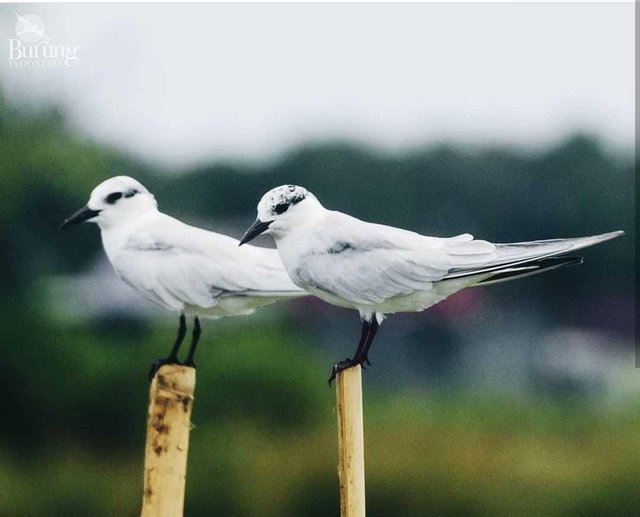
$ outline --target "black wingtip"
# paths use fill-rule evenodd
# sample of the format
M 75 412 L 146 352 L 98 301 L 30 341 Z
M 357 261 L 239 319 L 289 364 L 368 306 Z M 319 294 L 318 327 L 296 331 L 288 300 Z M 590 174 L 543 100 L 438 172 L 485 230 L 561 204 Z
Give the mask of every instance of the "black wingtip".
M 502 271 L 498 270 L 492 276 L 474 285 L 489 285 L 498 283 L 509 280 L 513 280 L 539 274 L 548 271 L 569 266 L 578 265 L 583 263 L 583 257 L 579 256 L 563 256 L 559 257 L 551 257 L 526 263 L 520 264 L 513 270 Z M 507 270 L 512 266 L 506 266 Z

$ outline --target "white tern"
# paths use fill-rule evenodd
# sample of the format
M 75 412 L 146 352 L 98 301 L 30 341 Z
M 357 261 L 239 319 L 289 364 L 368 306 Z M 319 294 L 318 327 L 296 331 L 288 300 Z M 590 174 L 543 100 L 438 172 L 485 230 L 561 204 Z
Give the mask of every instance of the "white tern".
M 184 365 L 194 366 L 194 356 L 201 330 L 199 317 L 212 318 L 250 314 L 257 308 L 282 299 L 306 295 L 304 291 L 292 283 L 284 269 L 276 250 L 251 246 L 240 248 L 234 238 L 188 225 L 159 211 L 155 197 L 139 182 L 127 176 L 117 176 L 100 183 L 92 192 L 87 204 L 64 221 L 61 228 L 83 222 L 93 222 L 99 226 L 104 250 L 118 276 L 150 301 L 179 314 L 179 327 L 177 337 L 169 355 L 156 361 L 151 367 L 150 378 L 162 364 L 179 363 L 178 352 L 186 332 L 186 316 L 194 316 L 192 341 Z
M 340 370 L 368 362 L 368 353 L 379 326 L 387 314 L 422 311 L 466 287 L 491 284 L 523 277 L 581 262 L 583 258 L 574 256 L 559 256 L 623 235 L 621 231 L 587 237 L 500 244 L 475 239 L 468 233 L 449 238 L 430 237 L 398 228 L 365 222 L 343 213 L 325 209 L 313 194 L 300 186 L 284 185 L 267 192 L 258 203 L 257 219 L 241 240 L 242 245 L 265 231 L 273 236 L 286 271 L 296 285 L 331 304 L 358 310 L 362 321 L 361 337 L 354 355 L 335 365 L 332 371 L 330 382 Z

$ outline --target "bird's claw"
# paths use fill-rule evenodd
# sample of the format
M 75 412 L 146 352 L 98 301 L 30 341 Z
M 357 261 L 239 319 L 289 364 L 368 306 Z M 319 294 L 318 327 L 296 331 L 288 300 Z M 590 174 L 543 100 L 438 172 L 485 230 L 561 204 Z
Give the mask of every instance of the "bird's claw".
M 341 361 L 333 366 L 332 370 L 331 375 L 328 381 L 330 387 L 335 379 L 338 373 L 348 368 L 358 365 L 360 363 L 350 358 L 348 358 L 342 361 Z
M 164 358 L 160 358 L 156 360 L 151 364 L 149 372 L 149 381 L 151 382 L 160 368 L 164 365 L 173 364 L 181 364 L 176 358 L 169 357 Z

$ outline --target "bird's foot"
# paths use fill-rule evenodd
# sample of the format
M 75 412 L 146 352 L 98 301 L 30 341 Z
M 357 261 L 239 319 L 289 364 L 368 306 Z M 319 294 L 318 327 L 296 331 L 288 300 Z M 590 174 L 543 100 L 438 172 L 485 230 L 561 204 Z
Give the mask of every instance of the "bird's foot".
M 191 359 L 187 358 L 184 363 L 182 363 L 183 366 L 190 367 L 195 369 L 197 367 L 193 359 Z
M 333 366 L 330 378 L 329 378 L 328 382 L 330 386 L 335 379 L 338 373 L 346 369 L 357 365 L 361 363 L 356 360 L 348 358 L 342 361 L 341 361 Z
M 169 356 L 165 358 L 160 358 L 156 360 L 151 364 L 149 372 L 149 381 L 151 382 L 160 368 L 164 365 L 173 364 L 181 364 L 176 357 Z

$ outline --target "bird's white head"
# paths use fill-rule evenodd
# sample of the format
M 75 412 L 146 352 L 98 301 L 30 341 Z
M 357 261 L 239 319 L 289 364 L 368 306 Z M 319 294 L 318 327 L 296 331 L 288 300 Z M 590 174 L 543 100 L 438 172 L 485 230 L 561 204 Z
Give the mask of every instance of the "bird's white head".
M 286 234 L 293 226 L 309 219 L 323 207 L 314 195 L 303 187 L 292 185 L 283 185 L 267 192 L 261 199 L 258 205 L 256 221 L 247 231 L 241 240 L 240 245 L 248 242 L 262 233 L 267 232 L 278 238 Z
M 62 223 L 61 228 L 84 222 L 96 222 L 102 229 L 107 228 L 130 221 L 143 214 L 153 211 L 157 211 L 157 203 L 153 195 L 138 181 L 128 176 L 116 176 L 102 182 L 92 191 L 87 205 L 70 216 Z

